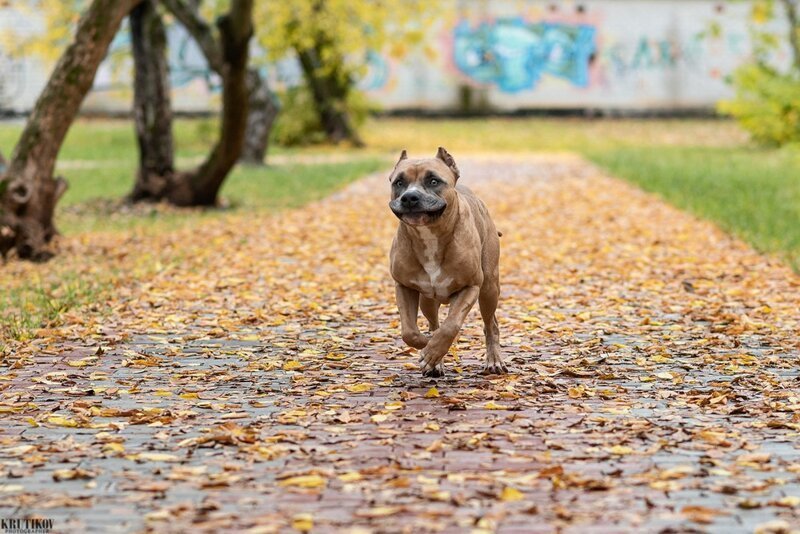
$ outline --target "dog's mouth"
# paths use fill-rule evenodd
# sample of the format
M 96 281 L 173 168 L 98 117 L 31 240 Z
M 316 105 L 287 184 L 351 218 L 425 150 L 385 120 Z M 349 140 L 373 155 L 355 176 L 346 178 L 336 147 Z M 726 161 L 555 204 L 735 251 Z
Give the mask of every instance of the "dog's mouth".
M 395 212 L 395 215 L 403 222 L 412 226 L 423 226 L 431 224 L 440 218 L 443 214 L 447 206 L 446 205 L 438 209 L 426 211 L 412 211 L 399 213 Z

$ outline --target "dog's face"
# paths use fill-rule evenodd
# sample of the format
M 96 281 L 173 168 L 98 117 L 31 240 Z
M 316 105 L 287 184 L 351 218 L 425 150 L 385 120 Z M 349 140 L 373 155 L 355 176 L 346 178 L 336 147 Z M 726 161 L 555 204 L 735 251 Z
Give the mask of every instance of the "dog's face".
M 433 224 L 445 214 L 456 194 L 455 186 L 459 176 L 459 172 L 454 160 L 444 148 L 440 147 L 435 158 L 410 160 L 404 149 L 389 179 L 391 184 L 391 196 L 390 209 L 403 223 L 413 226 L 424 226 Z

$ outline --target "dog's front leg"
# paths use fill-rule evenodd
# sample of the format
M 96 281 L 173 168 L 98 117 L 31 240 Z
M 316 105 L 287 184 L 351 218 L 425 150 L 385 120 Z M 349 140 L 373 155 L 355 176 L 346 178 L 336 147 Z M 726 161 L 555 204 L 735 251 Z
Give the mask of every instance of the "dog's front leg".
M 396 283 L 396 300 L 400 314 L 402 338 L 406 344 L 417 349 L 422 349 L 428 344 L 429 338 L 421 333 L 417 324 L 417 318 L 419 306 L 419 292 Z
M 430 376 L 440 376 L 442 372 L 440 363 L 458 334 L 469 312 L 474 305 L 478 298 L 480 290 L 479 286 L 470 286 L 457 292 L 450 297 L 450 308 L 446 319 L 435 332 L 420 356 L 420 364 L 423 375 Z

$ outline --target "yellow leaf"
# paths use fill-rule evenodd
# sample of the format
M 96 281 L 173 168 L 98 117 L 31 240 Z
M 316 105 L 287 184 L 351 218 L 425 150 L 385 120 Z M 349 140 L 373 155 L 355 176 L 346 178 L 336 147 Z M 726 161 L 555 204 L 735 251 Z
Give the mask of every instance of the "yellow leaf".
M 399 410 L 403 408 L 404 407 L 404 403 L 400 401 L 393 401 L 385 404 L 385 409 L 390 411 Z
M 62 469 L 54 470 L 52 474 L 53 479 L 58 482 L 67 480 L 90 479 L 95 477 L 95 473 L 82 469 L 78 468 L 76 469 Z
M 794 508 L 800 506 L 800 497 L 794 496 L 787 496 L 778 500 L 776 504 L 782 507 L 787 507 Z
M 179 396 L 184 399 L 198 399 L 199 397 L 197 393 L 183 393 L 179 395 Z
M 449 491 L 441 490 L 436 490 L 438 491 L 433 491 L 425 493 L 425 497 L 433 501 L 445 502 L 449 501 L 451 497 L 451 493 Z
M 68 418 L 63 416 L 51 415 L 46 420 L 46 422 L 54 425 L 73 428 L 78 426 L 78 422 L 73 419 Z
M 371 420 L 375 423 L 380 423 L 385 421 L 390 417 L 386 414 L 381 414 L 383 413 L 379 414 L 376 414 L 372 416 L 371 415 Z
M 727 439 L 727 435 L 724 431 L 704 430 L 695 435 L 708 443 L 715 445 L 726 446 L 726 447 L 731 445 Z
M 385 517 L 396 514 L 402 511 L 404 508 L 397 506 L 379 506 L 364 510 L 357 510 L 355 514 L 357 517 L 372 518 Z
M 292 486 L 304 488 L 317 488 L 324 487 L 327 481 L 322 477 L 313 473 L 312 475 L 304 475 L 287 478 L 278 482 L 278 485 L 283 486 Z
M 326 360 L 339 361 L 340 361 L 346 358 L 346 354 L 340 353 L 328 353 L 325 357 Z
M 172 392 L 167 390 L 157 390 L 154 392 L 154 396 L 163 397 L 167 397 L 172 396 Z
M 72 367 L 83 367 L 95 364 L 98 358 L 95 356 L 91 356 L 81 359 L 68 361 L 67 364 Z
M 615 445 L 611 447 L 605 447 L 604 449 L 608 452 L 612 454 L 619 455 L 626 455 L 634 453 L 634 449 L 630 447 L 621 445 Z
M 354 471 L 351 471 L 338 476 L 337 478 L 343 482 L 352 482 L 357 481 L 362 479 L 362 475 L 358 472 Z
M 292 517 L 292 528 L 301 532 L 308 532 L 312 530 L 313 526 L 313 518 L 311 514 L 305 513 L 300 513 L 302 514 L 297 514 Z
M 440 395 L 436 387 L 431 387 L 426 393 L 424 396 L 426 398 L 438 398 Z
M 499 498 L 503 501 L 508 502 L 512 502 L 521 500 L 525 497 L 523 493 L 515 488 L 508 486 L 506 486 L 502 491 Z
M 372 384 L 368 383 L 357 383 L 357 384 L 346 386 L 347 390 L 354 393 L 359 393 L 368 391 L 372 389 Z
M 113 443 L 108 443 L 103 446 L 102 451 L 105 453 L 123 453 L 125 449 L 121 443 L 111 442 Z
M 489 401 L 483 406 L 487 409 L 492 410 L 504 410 L 508 409 L 508 406 L 500 404 L 498 404 L 493 401 Z
M 568 395 L 570 398 L 577 399 L 583 397 L 585 392 L 585 387 L 581 385 L 568 388 Z
M 285 371 L 289 371 L 298 370 L 303 368 L 303 364 L 301 362 L 294 360 L 288 360 L 283 366 L 283 370 Z

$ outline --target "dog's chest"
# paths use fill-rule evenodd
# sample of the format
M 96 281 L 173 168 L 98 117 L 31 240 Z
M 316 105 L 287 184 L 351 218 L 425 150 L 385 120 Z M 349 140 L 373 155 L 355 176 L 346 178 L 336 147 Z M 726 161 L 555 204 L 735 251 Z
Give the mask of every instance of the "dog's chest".
M 453 279 L 444 272 L 442 252 L 439 247 L 439 239 L 428 229 L 422 226 L 419 230 L 419 235 L 422 246 L 417 255 L 418 259 L 424 270 L 417 279 L 413 281 L 422 295 L 426 297 L 441 300 L 447 299 L 451 293 L 450 289 Z

